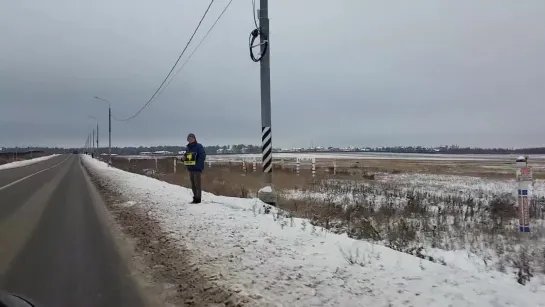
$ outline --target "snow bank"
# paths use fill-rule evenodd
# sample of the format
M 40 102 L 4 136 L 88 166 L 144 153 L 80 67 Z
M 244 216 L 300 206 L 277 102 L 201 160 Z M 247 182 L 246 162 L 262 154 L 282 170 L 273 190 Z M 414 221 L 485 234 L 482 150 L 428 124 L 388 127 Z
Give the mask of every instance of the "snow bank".
M 427 261 L 377 245 L 351 239 L 344 235 L 331 234 L 318 227 L 313 227 L 307 220 L 281 217 L 274 208 L 266 215 L 263 204 L 259 200 L 222 197 L 204 193 L 202 204 L 188 205 L 192 198 L 190 190 L 158 180 L 108 167 L 105 163 L 83 156 L 83 161 L 93 175 L 103 179 L 129 199 L 149 206 L 149 215 L 159 221 L 162 228 L 177 241 L 195 252 L 195 262 L 213 279 L 223 286 L 229 287 L 255 300 L 257 306 L 466 306 L 545 306 L 545 286 L 525 287 L 518 284 L 512 276 L 496 272 L 473 272 L 445 266 Z
M 0 166 L 0 170 L 4 170 L 9 169 L 21 167 L 33 164 L 47 160 L 53 157 L 58 156 L 57 154 L 52 154 L 54 155 L 45 156 L 27 160 L 17 161 L 1 165 Z

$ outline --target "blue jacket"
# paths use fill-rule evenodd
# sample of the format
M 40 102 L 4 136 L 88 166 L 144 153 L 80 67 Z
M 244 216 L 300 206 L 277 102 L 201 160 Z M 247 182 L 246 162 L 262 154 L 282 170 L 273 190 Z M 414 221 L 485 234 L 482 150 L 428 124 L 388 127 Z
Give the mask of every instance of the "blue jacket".
M 206 153 L 204 148 L 201 143 L 195 142 L 187 145 L 186 152 L 187 153 L 192 153 L 196 154 L 196 165 L 188 165 L 186 166 L 188 170 L 189 171 L 202 172 L 204 169 L 205 165 Z

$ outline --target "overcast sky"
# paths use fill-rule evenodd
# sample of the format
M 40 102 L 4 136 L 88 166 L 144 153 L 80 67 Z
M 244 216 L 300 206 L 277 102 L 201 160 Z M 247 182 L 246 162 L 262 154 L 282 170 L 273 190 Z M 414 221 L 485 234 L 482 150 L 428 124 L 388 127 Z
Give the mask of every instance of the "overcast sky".
M 274 145 L 283 147 L 317 145 L 428 145 L 455 144 L 475 146 L 545 146 L 545 0 L 415 0 L 411 1 L 327 0 L 271 0 L 269 10 L 271 29 L 271 72 Z M 111 101 L 114 115 L 119 118 L 130 117 L 148 100 L 173 65 L 207 6 L 209 0 L 47 0 L 0 0 L 0 146 L 54 145 L 82 146 L 94 123 L 89 114 L 100 119 L 100 142 L 107 143 L 107 104 L 92 98 L 99 95 Z M 235 0 L 222 19 L 185 68 L 156 101 L 135 119 L 125 123 L 113 122 L 113 145 L 184 144 L 187 133 L 192 132 L 205 144 L 260 143 L 260 110 L 259 65 L 249 59 L 248 36 L 253 27 L 251 0 Z M 197 44 L 229 0 L 216 0 L 189 50 Z

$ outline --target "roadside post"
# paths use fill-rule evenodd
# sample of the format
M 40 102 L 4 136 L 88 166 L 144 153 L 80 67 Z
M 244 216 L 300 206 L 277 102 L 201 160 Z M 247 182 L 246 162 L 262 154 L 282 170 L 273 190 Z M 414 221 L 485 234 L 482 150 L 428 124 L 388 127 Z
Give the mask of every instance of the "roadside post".
M 529 188 L 532 183 L 533 179 L 533 174 L 531 169 L 528 165 L 528 157 L 523 156 L 519 156 L 516 160 L 516 179 L 518 187 L 517 191 L 517 195 L 519 222 L 519 232 L 530 233 L 529 200 Z

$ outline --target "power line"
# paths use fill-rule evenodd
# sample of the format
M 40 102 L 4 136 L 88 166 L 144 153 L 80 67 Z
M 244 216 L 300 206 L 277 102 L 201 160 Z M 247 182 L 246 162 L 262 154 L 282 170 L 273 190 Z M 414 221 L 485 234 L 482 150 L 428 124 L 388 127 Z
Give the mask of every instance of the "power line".
M 256 14 L 256 3 L 255 1 L 257 0 L 252 0 L 253 15 L 253 19 L 255 26 L 255 28 L 259 28 L 257 21 Z
M 162 93 L 170 84 L 176 77 L 181 71 L 196 52 L 211 32 L 218 22 L 222 17 L 233 1 L 234 0 L 230 0 L 221 13 L 212 25 L 207 32 L 193 51 L 186 60 L 180 67 L 178 70 L 165 86 L 159 93 L 157 97 L 162 94 Z
M 141 109 L 132 116 L 126 119 L 120 120 L 121 121 L 128 121 L 138 116 L 153 100 L 159 92 L 172 73 L 187 49 L 206 16 L 215 0 L 211 0 L 206 10 L 200 20 L 192 35 L 184 48 L 182 52 L 165 78 L 161 84 L 157 89 L 153 95 L 146 103 Z

